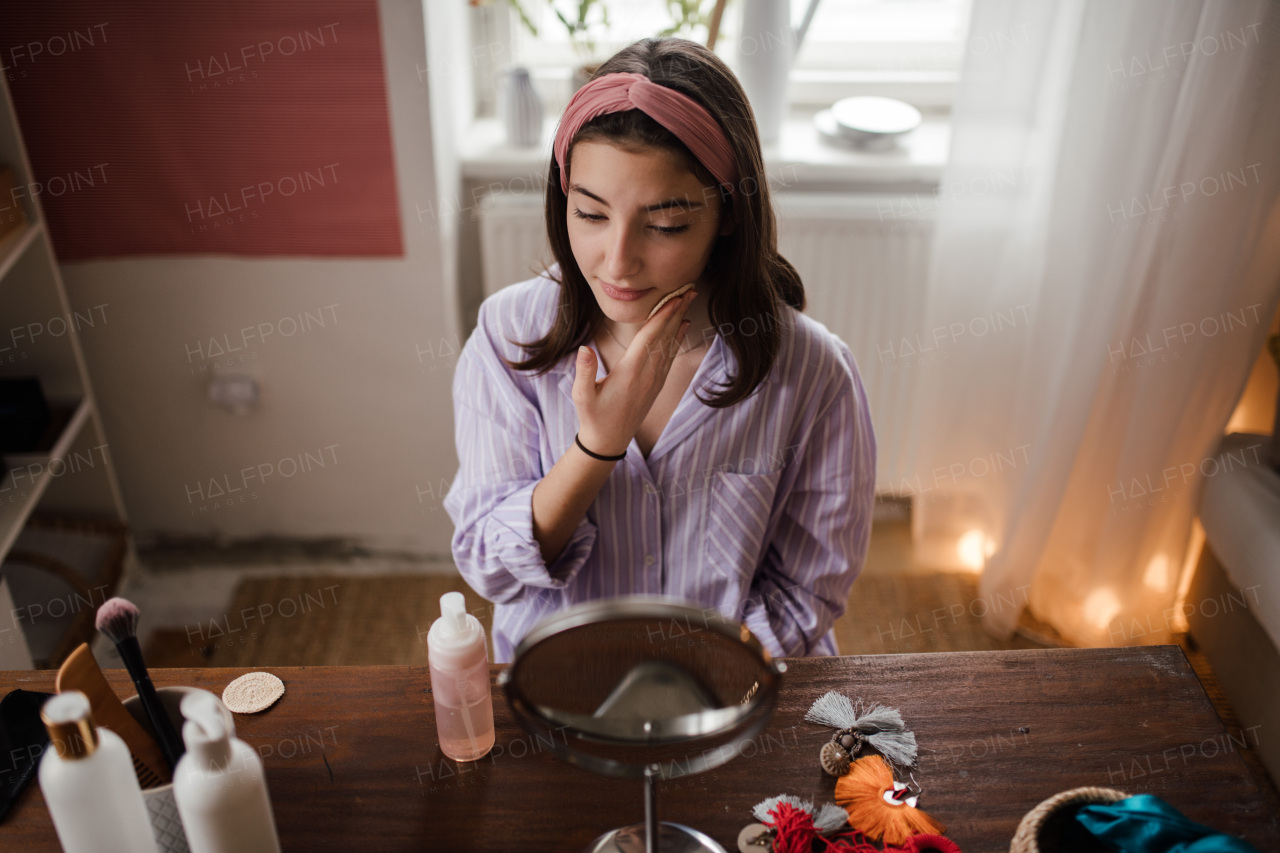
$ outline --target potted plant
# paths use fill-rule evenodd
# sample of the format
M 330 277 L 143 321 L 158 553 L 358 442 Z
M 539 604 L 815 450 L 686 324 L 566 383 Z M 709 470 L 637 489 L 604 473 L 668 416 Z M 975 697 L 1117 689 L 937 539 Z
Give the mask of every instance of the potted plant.
M 550 6 L 555 17 L 565 29 L 578 61 L 572 75 L 570 92 L 574 92 L 588 81 L 602 60 L 597 53 L 599 40 L 607 33 L 611 25 L 607 0 L 541 0 Z M 508 0 L 523 24 L 533 36 L 538 37 L 539 31 L 536 22 L 527 7 L 538 0 Z
M 574 92 L 590 79 L 603 59 L 598 53 L 600 43 L 611 28 L 608 0 L 508 0 L 527 30 L 536 38 L 539 34 L 537 24 L 530 12 L 533 4 L 544 2 L 550 6 L 555 17 L 566 31 L 577 58 L 577 63 L 572 76 L 570 93 Z M 659 36 L 681 35 L 693 38 L 699 29 L 711 33 L 717 29 L 725 0 L 667 0 L 667 8 L 672 23 L 658 32 Z M 714 36 L 707 40 L 713 46 Z

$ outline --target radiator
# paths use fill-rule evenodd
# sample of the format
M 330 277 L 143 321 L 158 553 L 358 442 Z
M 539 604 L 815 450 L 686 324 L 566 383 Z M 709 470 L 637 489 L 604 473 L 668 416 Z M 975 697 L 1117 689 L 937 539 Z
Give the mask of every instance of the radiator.
M 779 226 L 779 251 L 801 274 L 808 301 L 806 312 L 847 343 L 856 360 L 869 402 L 877 443 L 877 492 L 890 495 L 911 492 L 906 476 L 912 461 L 908 443 L 912 432 L 915 377 L 919 367 L 907 342 L 917 341 L 924 324 L 924 307 L 933 232 L 932 213 L 919 211 L 933 207 L 916 197 L 790 193 L 774 194 Z
M 915 371 L 908 342 L 917 340 L 922 326 L 933 223 L 917 197 L 785 192 L 774 195 L 779 224 L 779 252 L 796 267 L 804 282 L 808 300 L 807 312 L 848 344 L 856 359 L 869 400 L 878 446 L 877 491 L 892 495 L 911 490 L 906 484 Z M 530 278 L 548 258 L 541 194 L 496 194 L 484 198 L 479 207 L 484 295 L 489 295 L 508 284 Z
M 541 192 L 525 193 L 493 193 L 482 198 L 479 205 L 479 222 L 483 292 L 486 297 L 511 284 L 532 278 L 552 262 L 544 222 L 544 198 Z

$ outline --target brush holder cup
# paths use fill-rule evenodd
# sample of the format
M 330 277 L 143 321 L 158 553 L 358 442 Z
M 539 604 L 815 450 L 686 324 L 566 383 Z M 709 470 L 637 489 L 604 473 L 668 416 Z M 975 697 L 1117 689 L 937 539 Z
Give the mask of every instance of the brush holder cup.
M 164 785 L 143 789 L 142 793 L 148 812 L 159 853 L 189 853 L 189 844 L 177 809 L 172 782 Z M 157 694 L 176 731 L 180 733 L 185 721 L 180 711 L 180 703 L 185 696 L 191 693 L 208 693 L 198 688 L 188 687 L 157 687 Z M 130 714 L 149 732 L 151 727 L 140 701 L 136 695 L 123 700 L 123 704 Z
M 592 853 L 618 853 L 622 851 L 723 853 L 724 847 L 694 828 L 657 820 L 657 782 L 698 773 L 720 766 L 738 754 L 742 745 L 764 728 L 773 710 L 785 665 L 775 662 L 745 626 L 705 608 L 652 597 L 629 597 L 576 605 L 552 615 L 531 630 L 517 647 L 510 667 L 498 677 L 516 717 L 534 736 L 563 731 L 562 742 L 549 738 L 560 757 L 574 765 L 606 776 L 643 782 L 646 823 L 610 830 L 586 849 Z

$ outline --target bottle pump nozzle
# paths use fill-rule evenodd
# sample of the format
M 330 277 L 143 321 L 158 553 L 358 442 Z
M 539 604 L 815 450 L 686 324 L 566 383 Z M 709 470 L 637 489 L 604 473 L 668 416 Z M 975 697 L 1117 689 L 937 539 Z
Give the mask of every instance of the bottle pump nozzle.
M 457 636 L 465 635 L 471 631 L 468 623 L 464 596 L 459 592 L 449 592 L 441 596 L 441 612 L 452 635 Z
M 225 769 L 231 757 L 231 740 L 234 736 L 234 723 L 229 711 L 217 697 L 206 693 L 192 693 L 183 698 L 180 705 L 180 710 L 186 721 L 183 727 L 183 735 L 187 748 L 196 758 L 201 770 Z

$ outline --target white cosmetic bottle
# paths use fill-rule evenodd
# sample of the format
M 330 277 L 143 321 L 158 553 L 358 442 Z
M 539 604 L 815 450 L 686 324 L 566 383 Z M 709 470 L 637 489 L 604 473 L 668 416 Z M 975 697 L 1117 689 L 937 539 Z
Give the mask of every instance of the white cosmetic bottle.
M 184 827 L 191 853 L 279 853 L 280 847 L 268 794 L 262 761 L 254 749 L 236 737 L 231 713 L 215 695 L 200 690 L 183 698 L 179 708 L 184 718 L 183 735 L 187 750 L 174 771 L 174 796 Z
M 428 633 L 428 654 L 432 692 L 440 749 L 447 756 L 457 761 L 474 761 L 486 755 L 493 747 L 495 740 L 489 670 L 484 630 L 478 619 L 466 612 L 464 596 L 458 592 L 449 592 L 441 597 L 442 616 L 433 623 Z
M 113 731 L 94 728 L 89 699 L 83 692 L 72 690 L 53 696 L 42 706 L 41 717 L 50 734 L 51 744 L 41 760 L 38 773 L 40 786 L 64 853 L 156 853 L 157 849 L 146 807 L 127 746 Z

